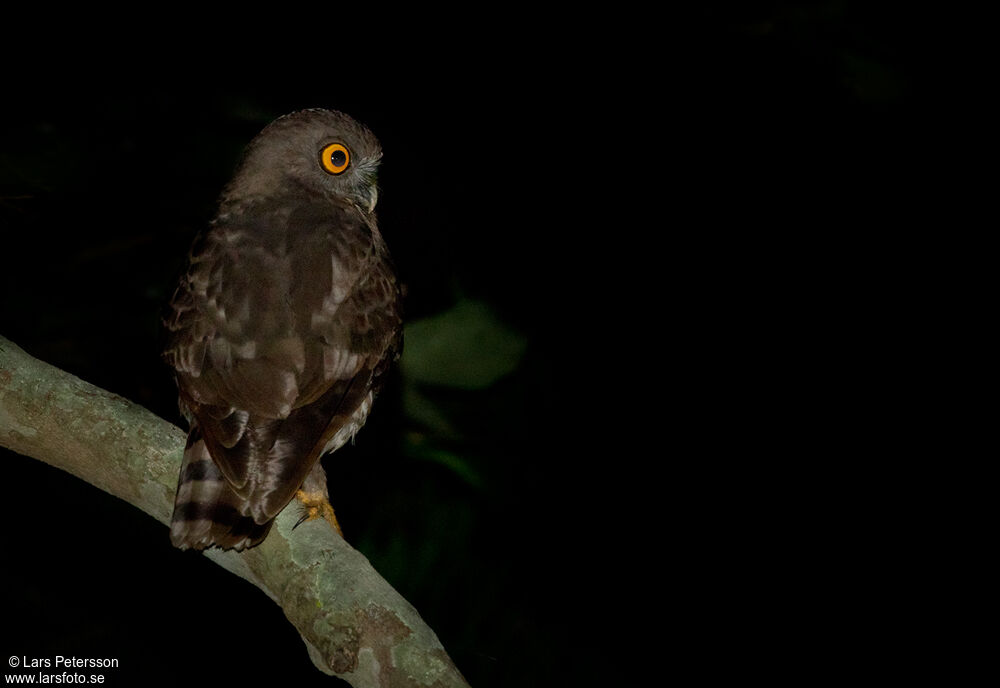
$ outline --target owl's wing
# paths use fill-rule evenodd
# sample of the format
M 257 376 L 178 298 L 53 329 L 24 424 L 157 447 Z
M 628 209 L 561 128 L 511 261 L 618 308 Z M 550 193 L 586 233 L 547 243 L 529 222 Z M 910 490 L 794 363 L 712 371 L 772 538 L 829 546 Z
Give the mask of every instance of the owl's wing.
M 334 443 L 345 428 L 352 433 L 365 418 L 358 417 L 400 345 L 399 291 L 383 244 L 364 218 L 346 211 L 331 219 L 329 210 L 304 207 L 286 219 L 282 232 L 275 232 L 275 221 L 217 227 L 193 252 L 190 271 L 175 296 L 167 328 L 172 335 L 164 357 L 175 368 L 182 403 L 197 422 L 210 456 L 232 489 L 245 500 L 244 511 L 258 523 L 268 522 L 288 503 L 323 451 Z

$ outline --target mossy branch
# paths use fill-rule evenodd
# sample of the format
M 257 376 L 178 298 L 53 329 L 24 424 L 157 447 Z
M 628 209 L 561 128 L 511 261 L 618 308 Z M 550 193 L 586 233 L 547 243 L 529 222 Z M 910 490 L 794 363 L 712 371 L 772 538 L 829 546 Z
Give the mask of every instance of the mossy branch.
M 205 554 L 216 563 L 257 586 L 280 606 L 301 635 L 313 662 L 321 671 L 341 677 L 355 687 L 445 687 L 468 686 L 433 633 L 410 604 L 379 576 L 365 557 L 347 544 L 322 518 L 304 524 L 292 531 L 296 518 L 288 508 L 278 516 L 269 536 L 261 545 L 243 553 L 212 550 Z M 186 433 L 145 409 L 34 358 L 0 336 L 0 444 L 16 452 L 46 462 L 136 506 L 163 523 L 169 523 Z

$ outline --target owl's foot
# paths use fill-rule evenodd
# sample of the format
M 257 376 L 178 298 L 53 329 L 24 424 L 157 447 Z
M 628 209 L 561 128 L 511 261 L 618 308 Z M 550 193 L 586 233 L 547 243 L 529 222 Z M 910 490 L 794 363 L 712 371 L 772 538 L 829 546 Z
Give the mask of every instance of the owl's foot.
M 296 492 L 295 498 L 305 507 L 305 514 L 296 522 L 296 527 L 304 522 L 318 518 L 323 518 L 329 522 L 337 533 L 343 537 L 343 533 L 335 515 L 333 508 L 327 497 L 319 493 L 309 493 L 301 489 Z

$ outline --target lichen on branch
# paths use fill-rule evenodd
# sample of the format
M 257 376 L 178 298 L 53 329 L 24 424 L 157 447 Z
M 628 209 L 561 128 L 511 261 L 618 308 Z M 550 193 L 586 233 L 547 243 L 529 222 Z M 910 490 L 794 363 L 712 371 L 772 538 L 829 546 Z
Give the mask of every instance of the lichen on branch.
M 355 687 L 451 687 L 468 686 L 437 638 L 412 607 L 374 569 L 366 558 L 342 539 L 324 519 L 316 519 L 293 529 L 297 517 L 286 508 L 278 517 L 270 534 L 261 545 L 242 553 L 208 550 L 206 557 L 255 585 L 279 605 L 305 641 L 311 659 L 322 672 L 341 677 Z M 46 462 L 136 506 L 165 525 L 169 523 L 186 433 L 140 406 L 34 358 L 0 336 L 0 444 L 16 452 Z

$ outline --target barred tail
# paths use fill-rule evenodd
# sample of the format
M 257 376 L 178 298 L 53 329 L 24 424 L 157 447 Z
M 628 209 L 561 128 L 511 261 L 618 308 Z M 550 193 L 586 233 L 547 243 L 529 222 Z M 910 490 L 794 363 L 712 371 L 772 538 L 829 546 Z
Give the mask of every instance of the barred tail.
M 256 545 L 264 539 L 271 526 L 271 521 L 258 525 L 253 518 L 244 514 L 245 500 L 237 495 L 226 481 L 212 460 L 198 426 L 193 424 L 189 435 L 178 482 L 170 534 L 173 545 L 181 549 L 193 548 L 199 550 L 214 546 L 239 550 Z

